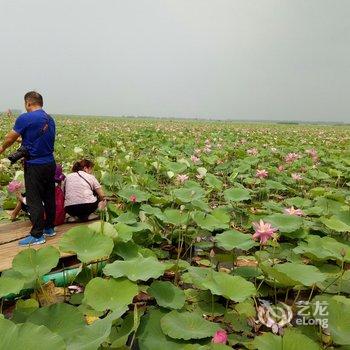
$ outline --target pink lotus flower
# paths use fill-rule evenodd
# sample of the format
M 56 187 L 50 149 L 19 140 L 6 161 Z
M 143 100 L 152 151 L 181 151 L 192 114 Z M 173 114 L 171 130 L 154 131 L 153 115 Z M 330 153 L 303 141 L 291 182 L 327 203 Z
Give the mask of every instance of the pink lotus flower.
M 255 156 L 258 155 L 258 150 L 255 148 L 251 148 L 253 149 L 248 149 L 247 152 L 248 156 L 249 155 Z
M 210 153 L 212 151 L 210 147 L 210 145 L 206 146 L 203 150 L 203 152 L 208 153 Z
M 260 223 L 254 222 L 253 225 L 255 232 L 253 236 L 253 239 L 259 239 L 261 244 L 265 244 L 268 240 L 269 239 L 274 236 L 274 233 L 278 230 L 277 228 L 273 228 L 270 223 L 265 223 L 261 218 L 259 222 Z
M 130 200 L 132 203 L 136 203 L 137 199 L 136 194 L 135 196 L 134 194 L 130 196 Z
M 264 169 L 257 169 L 256 172 L 256 177 L 262 179 L 268 177 L 268 171 Z
M 284 158 L 286 163 L 292 163 L 298 159 L 302 157 L 297 153 L 291 152 L 292 153 L 288 153 L 286 157 Z
M 19 191 L 23 188 L 23 184 L 20 181 L 15 180 L 11 181 L 8 185 L 8 187 L 7 187 L 9 192 L 12 193 Z
M 309 154 L 312 158 L 317 157 L 318 157 L 317 150 L 313 149 L 308 149 L 310 150 L 306 150 L 306 153 Z
M 297 173 L 292 173 L 291 176 L 293 180 L 297 181 L 301 181 L 303 178 L 301 174 Z
M 319 161 L 319 157 L 316 150 L 314 149 L 308 149 L 310 150 L 306 150 L 306 153 L 310 155 L 312 159 L 313 162 L 316 163 Z
M 196 164 L 200 162 L 200 158 L 196 157 L 198 156 L 192 155 L 191 157 L 191 161 Z
M 222 344 L 226 344 L 227 342 L 228 337 L 226 331 L 224 330 L 217 330 L 215 334 L 212 339 L 212 343 Z
M 188 180 L 189 176 L 188 178 L 188 175 L 180 174 L 178 175 L 177 175 L 176 179 L 179 183 L 183 183 Z
M 282 173 L 285 169 L 283 165 L 279 165 L 277 168 L 277 171 L 281 173 L 281 171 Z
M 284 212 L 289 215 L 302 216 L 304 216 L 304 214 L 302 210 L 301 209 L 297 209 L 292 206 L 292 207 L 284 209 Z

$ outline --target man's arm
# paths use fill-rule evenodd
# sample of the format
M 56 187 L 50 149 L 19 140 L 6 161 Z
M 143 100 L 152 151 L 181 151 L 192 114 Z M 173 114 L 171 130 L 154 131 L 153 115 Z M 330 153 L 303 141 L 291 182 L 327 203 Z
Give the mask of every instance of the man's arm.
M 20 134 L 13 130 L 11 130 L 5 137 L 5 139 L 3 143 L 0 147 L 0 154 L 1 154 L 17 140 L 20 135 Z

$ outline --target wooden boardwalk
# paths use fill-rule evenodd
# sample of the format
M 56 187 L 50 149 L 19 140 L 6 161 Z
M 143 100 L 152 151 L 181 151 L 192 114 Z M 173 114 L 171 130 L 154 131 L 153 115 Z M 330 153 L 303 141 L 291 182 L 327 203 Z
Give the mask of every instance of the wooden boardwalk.
M 0 272 L 11 268 L 13 258 L 21 251 L 27 248 L 18 246 L 18 241 L 28 235 L 31 225 L 30 221 L 27 221 L 4 224 L 0 224 Z M 81 223 L 66 224 L 56 227 L 56 235 L 53 237 L 46 238 L 46 243 L 42 245 L 35 245 L 31 248 L 37 249 L 49 245 L 51 245 L 57 248 L 59 241 L 63 234 L 73 227 L 79 225 L 84 225 Z M 65 257 L 75 255 L 68 253 L 61 253 L 61 257 Z

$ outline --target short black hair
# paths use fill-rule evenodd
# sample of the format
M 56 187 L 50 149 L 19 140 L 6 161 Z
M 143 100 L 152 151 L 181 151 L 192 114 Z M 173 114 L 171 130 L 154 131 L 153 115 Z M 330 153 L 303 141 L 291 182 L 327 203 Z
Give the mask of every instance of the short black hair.
M 42 95 L 35 91 L 30 91 L 25 94 L 24 99 L 26 103 L 30 103 L 36 105 L 43 106 L 43 99 Z

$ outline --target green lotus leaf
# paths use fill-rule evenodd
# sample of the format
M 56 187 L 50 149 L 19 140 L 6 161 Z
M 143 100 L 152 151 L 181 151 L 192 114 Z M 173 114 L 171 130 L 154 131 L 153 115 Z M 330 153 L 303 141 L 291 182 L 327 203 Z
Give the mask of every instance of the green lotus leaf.
M 67 345 L 67 350 L 94 350 L 98 349 L 103 342 L 107 340 L 111 332 L 112 322 L 120 317 L 127 309 L 127 307 L 113 312 L 103 319 L 97 320 L 92 325 L 87 325 L 71 338 L 70 337 L 69 341 Z
M 307 242 L 299 242 L 298 246 L 292 250 L 298 254 L 303 254 L 312 259 L 327 260 L 331 259 L 334 260 L 343 260 L 350 263 L 350 249 L 349 245 L 339 242 L 335 239 L 327 236 L 323 237 L 316 235 L 310 235 L 304 239 Z
M 125 199 L 130 202 L 131 201 L 139 202 L 143 202 L 148 201 L 149 197 L 150 199 L 150 194 L 147 193 L 137 189 L 131 188 L 126 188 L 118 192 L 118 196 L 119 196 Z
M 334 215 L 330 218 L 321 217 L 321 222 L 325 224 L 328 228 L 337 232 L 350 232 L 350 216 L 349 212 L 341 212 L 336 215 Z
M 217 207 L 219 208 L 215 208 L 211 213 L 211 215 L 215 217 L 218 220 L 223 223 L 229 223 L 231 218 L 230 214 L 227 207 Z
M 208 302 L 200 302 L 197 304 L 190 304 L 190 306 L 186 306 L 187 311 L 191 311 L 199 313 L 201 315 L 207 315 L 220 316 L 224 315 L 226 311 L 225 306 L 217 302 L 212 303 L 212 299 Z
M 202 316 L 197 313 L 183 312 L 181 313 L 175 310 L 162 317 L 160 322 L 162 331 L 171 338 L 188 340 L 193 339 L 201 339 L 211 337 L 215 334 L 216 331 L 220 329 L 220 327 L 218 324 L 205 320 Z
M 161 276 L 167 268 L 167 265 L 160 262 L 154 257 L 151 256 L 146 258 L 141 256 L 125 261 L 118 260 L 106 265 L 103 270 L 107 276 L 111 276 L 116 278 L 124 276 L 133 281 L 141 280 L 146 281 L 151 278 L 157 278 Z
M 18 324 L 19 323 L 25 323 L 30 314 L 32 313 L 39 308 L 39 304 L 37 300 L 33 299 L 24 299 L 26 300 L 19 299 L 16 304 L 16 306 L 12 316 L 11 321 Z
M 205 212 L 209 213 L 211 210 L 211 209 L 208 204 L 208 203 L 203 200 L 193 200 L 191 203 L 192 206 L 196 209 L 198 209 Z
M 249 173 L 251 169 L 251 164 L 246 160 L 239 160 L 237 165 L 239 166 L 235 167 L 233 175 L 238 173 L 242 174 L 247 173 Z
M 60 240 L 59 245 L 61 251 L 66 252 L 73 253 L 77 254 L 79 260 L 84 263 L 88 263 L 92 261 L 102 259 L 108 257 L 112 251 L 114 246 L 113 239 L 105 235 L 103 235 L 92 230 L 86 226 L 78 226 L 73 228 L 66 232 Z
M 285 286 L 292 287 L 298 285 L 298 281 L 294 280 L 284 273 L 278 271 L 278 270 L 271 266 L 270 267 L 269 263 L 266 261 L 259 263 L 259 267 L 270 280 L 267 280 L 273 283 L 273 285 L 287 287 Z
M 280 212 L 283 211 L 283 207 L 284 208 L 281 203 L 276 203 L 276 202 L 272 200 L 269 200 L 262 203 L 262 204 L 264 208 L 268 209 L 268 211 L 276 212 Z
M 293 232 L 297 230 L 301 227 L 302 223 L 302 218 L 293 215 L 275 214 L 274 214 L 266 217 L 265 218 L 266 221 L 272 224 L 272 226 L 278 228 L 281 233 L 288 233 Z
M 89 229 L 90 229 L 95 232 L 106 235 L 106 236 L 110 237 L 115 240 L 116 239 L 118 238 L 118 233 L 112 224 L 102 221 L 98 221 L 88 225 Z
M 187 167 L 186 163 L 171 162 L 167 162 L 165 165 L 167 170 L 173 172 L 174 174 L 178 174 L 184 172 L 187 168 Z
M 218 179 L 215 175 L 208 173 L 207 175 L 206 173 L 205 181 L 207 185 L 219 191 L 220 190 L 222 189 L 223 185 L 222 181 Z
M 122 321 L 121 325 L 112 329 L 111 336 L 110 335 L 111 348 L 115 348 L 119 349 L 124 347 L 126 344 L 128 340 L 129 336 L 133 331 L 135 327 L 134 324 L 134 320 L 135 314 L 132 312 L 127 314 L 127 315 Z
M 312 198 L 321 197 L 325 194 L 326 190 L 326 188 L 322 187 L 314 187 L 316 188 L 311 188 L 309 192 L 309 194 L 311 197 Z
M 209 231 L 213 231 L 217 229 L 226 229 L 230 226 L 227 223 L 223 222 L 215 217 L 215 216 L 198 211 L 197 211 L 193 213 L 193 218 L 197 225 L 200 227 Z
M 136 258 L 140 255 L 142 255 L 140 251 L 141 247 L 133 242 L 134 241 L 129 241 L 127 242 L 118 242 L 115 247 L 114 252 L 125 260 L 135 259 Z
M 276 335 L 269 332 L 267 332 L 259 336 L 255 337 L 252 343 L 254 349 L 261 350 L 283 350 L 282 337 Z
M 278 336 L 271 333 L 264 333 L 263 335 L 255 337 L 253 343 L 254 349 L 261 350 L 300 350 L 300 344 L 302 344 L 302 350 L 321 350 L 321 347 L 315 342 L 307 336 L 296 331 L 291 329 L 286 329 L 283 337 Z
M 340 278 L 338 273 L 334 274 L 329 274 L 329 276 L 322 282 L 317 283 L 317 287 L 321 290 L 325 290 L 326 288 L 327 293 L 332 293 L 334 294 L 339 293 L 350 294 L 350 270 L 348 270 L 344 272 Z
M 131 240 L 133 236 L 134 228 L 130 226 L 120 222 L 118 222 L 115 226 L 115 227 L 117 234 L 117 241 L 120 242 L 127 242 Z
M 226 298 L 237 302 L 241 302 L 254 295 L 255 295 L 256 291 L 254 284 L 250 282 L 239 276 L 233 276 L 223 272 L 218 272 L 210 270 L 204 281 L 201 282 L 201 285 L 205 288 L 210 290 L 212 294 L 224 296 Z
M 232 202 L 238 202 L 252 199 L 248 190 L 243 188 L 232 188 L 224 191 L 224 196 L 227 201 Z
M 248 234 L 245 234 L 236 230 L 228 230 L 230 231 L 225 231 L 224 233 L 216 235 L 215 237 L 218 247 L 222 248 L 226 250 L 232 250 L 236 248 L 243 250 L 248 250 L 257 245 L 257 243 L 252 239 L 252 235 Z
M 98 311 L 103 311 L 108 309 L 113 310 L 118 310 L 125 309 L 133 300 L 134 296 L 138 294 L 138 288 L 136 284 L 132 282 L 125 278 L 115 279 L 105 279 L 98 277 L 91 280 L 87 285 L 85 290 L 83 302 Z
M 253 299 L 249 299 L 243 302 L 239 303 L 237 303 L 234 307 L 236 312 L 237 310 L 238 314 L 247 316 L 248 317 L 255 317 L 256 315 L 257 310 L 256 310 Z
M 189 188 L 186 188 L 174 189 L 173 194 L 180 202 L 185 203 L 189 203 L 194 200 L 198 200 L 202 198 L 204 195 L 204 191 L 202 188 L 198 187 L 193 187 Z
M 182 341 L 175 339 L 169 337 L 164 334 L 161 328 L 160 322 L 163 316 L 167 315 L 167 311 L 163 309 L 151 309 L 146 315 L 141 318 L 141 322 L 137 334 L 138 342 L 141 350 L 153 350 L 157 349 L 176 350 L 183 350 L 185 345 Z
M 4 297 L 10 294 L 18 294 L 23 288 L 25 282 L 24 279 L 13 278 L 9 277 L 0 277 L 0 298 Z
M 13 260 L 12 265 L 13 270 L 18 272 L 22 275 L 27 279 L 37 279 L 50 271 L 57 266 L 59 259 L 60 255 L 59 251 L 55 248 L 51 246 L 47 246 L 37 250 L 30 248 L 24 250 L 17 254 Z
M 129 225 L 132 225 L 136 223 L 137 221 L 137 216 L 133 213 L 129 211 L 127 212 L 122 214 L 118 216 L 119 217 L 115 219 L 115 221 Z
M 321 282 L 325 280 L 327 276 L 319 271 L 315 266 L 310 265 L 306 265 L 298 263 L 286 263 L 282 264 L 279 264 L 272 267 L 279 272 L 284 274 L 290 278 L 296 281 L 300 284 L 306 286 L 311 286 L 316 283 Z
M 45 350 L 49 349 L 62 350 L 66 350 L 66 344 L 61 336 L 52 332 L 46 327 L 42 325 L 38 326 L 31 323 L 16 324 L 6 319 L 0 319 L 0 349 L 26 349 Z
M 101 184 L 108 187 L 114 187 L 119 188 L 122 186 L 123 180 L 122 176 L 118 174 L 106 172 L 107 173 L 104 173 L 101 179 Z
M 334 200 L 323 197 L 319 197 L 315 202 L 315 207 L 319 207 L 323 210 L 323 214 L 328 216 L 332 214 L 335 215 L 341 211 L 342 211 L 342 203 L 339 202 Z
M 146 214 L 150 215 L 154 215 L 155 216 L 159 219 L 163 221 L 164 221 L 165 217 L 163 213 L 160 208 L 149 206 L 151 205 L 144 204 L 142 206 L 141 204 L 140 210 L 143 210 Z
M 235 270 L 235 275 L 237 275 L 249 280 L 250 279 L 258 277 L 262 275 L 262 273 L 261 269 L 255 266 L 240 266 L 242 267 L 237 267 Z
M 307 208 L 311 206 L 312 205 L 312 201 L 309 199 L 298 197 L 293 197 L 285 200 L 285 203 L 290 206 L 293 206 L 297 208 Z
M 183 274 L 182 276 L 182 280 L 184 283 L 193 284 L 198 288 L 203 290 L 208 289 L 203 284 L 203 283 L 207 278 L 211 270 L 207 268 L 190 266 L 188 269 L 188 272 Z
M 323 209 L 319 207 L 310 207 L 308 208 L 303 210 L 304 214 L 308 216 L 321 216 L 323 212 Z
M 208 289 L 210 290 L 212 294 L 224 296 L 224 297 L 237 302 L 243 301 L 249 297 L 255 295 L 256 290 L 253 284 L 240 276 L 233 276 L 223 272 L 217 272 L 208 268 L 190 267 L 188 269 L 188 273 L 183 274 L 182 278 L 185 283 L 192 283 L 198 288 L 203 290 Z
M 350 299 L 343 296 L 335 296 L 329 299 L 328 298 L 327 311 L 328 315 L 326 317 L 328 324 L 329 330 L 333 340 L 336 344 L 343 345 L 350 345 Z M 321 298 L 322 301 L 322 295 Z
M 31 313 L 26 321 L 37 325 L 42 325 L 46 326 L 49 330 L 56 334 L 60 335 L 66 342 L 73 336 L 79 332 L 85 325 L 83 314 L 75 307 L 71 305 L 62 303 L 63 304 L 56 304 L 46 307 L 40 308 Z
M 164 222 L 167 223 L 173 224 L 173 225 L 177 226 L 186 224 L 188 222 L 189 216 L 187 212 L 183 212 L 179 210 L 175 209 L 166 209 L 164 212 Z
M 286 189 L 286 188 L 282 183 L 275 181 L 271 180 L 267 179 L 269 180 L 266 180 L 266 188 L 269 189 L 278 190 L 282 191 Z
M 350 210 L 346 211 L 341 211 L 336 214 L 336 217 L 344 223 L 350 227 Z
M 18 300 L 16 304 L 15 310 L 26 310 L 28 309 L 35 310 L 39 308 L 39 302 L 35 299 L 29 298 L 31 299 L 24 299 L 26 300 L 20 299 Z
M 166 282 L 160 281 L 154 281 L 148 289 L 148 293 L 156 299 L 158 305 L 162 307 L 174 309 L 180 309 L 184 306 L 185 300 L 185 296 L 184 291 L 180 289 L 171 283 L 167 281 Z

